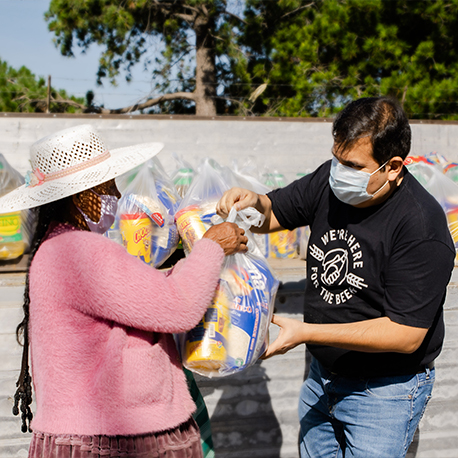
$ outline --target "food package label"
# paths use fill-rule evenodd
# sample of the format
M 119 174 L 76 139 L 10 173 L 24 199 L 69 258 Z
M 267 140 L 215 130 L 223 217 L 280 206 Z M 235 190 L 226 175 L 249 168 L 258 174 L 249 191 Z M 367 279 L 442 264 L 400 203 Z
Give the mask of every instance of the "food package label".
M 196 205 L 192 205 L 184 208 L 176 213 L 176 221 L 178 230 L 182 240 L 184 249 L 189 253 L 191 251 L 192 247 L 196 241 L 201 239 L 210 226 L 210 225 L 204 222 L 204 216 L 200 210 L 200 207 Z
M 458 246 L 458 207 L 454 208 L 456 209 L 447 212 L 447 219 L 449 227 L 453 240 L 454 241 L 456 246 Z
M 448 226 L 450 232 L 456 249 L 457 249 L 455 260 L 456 264 L 458 261 L 458 206 L 447 205 L 445 208 Z
M 177 229 L 175 225 L 171 224 L 163 227 L 157 227 L 153 224 L 152 231 L 151 242 L 152 246 L 151 251 L 152 249 L 152 261 L 154 265 L 160 265 L 168 258 L 173 247 L 175 247 L 178 245 L 179 237 Z
M 164 227 L 164 219 L 160 208 L 155 200 L 150 197 L 146 196 L 142 196 L 134 194 L 128 194 L 126 199 L 127 204 L 133 205 L 137 207 L 148 216 L 160 227 Z
M 21 212 L 16 212 L 0 215 L 0 243 L 19 242 L 23 240 L 22 232 L 21 227 Z
M 228 338 L 230 323 L 230 317 L 229 313 L 230 301 L 227 290 L 224 284 L 220 282 L 211 305 L 207 310 L 204 316 L 197 326 L 187 333 L 186 339 L 185 352 L 186 367 L 197 372 L 203 371 L 204 373 L 218 371 L 224 367 L 227 357 Z
M 296 230 L 292 231 L 286 230 L 275 232 L 268 234 L 269 242 L 269 252 L 268 257 L 275 258 L 293 258 L 297 257 L 298 236 Z
M 151 246 L 152 224 L 151 220 L 146 214 L 142 213 L 143 214 L 122 214 L 119 223 L 120 231 L 123 243 L 128 253 L 137 257 L 148 264 L 151 262 Z

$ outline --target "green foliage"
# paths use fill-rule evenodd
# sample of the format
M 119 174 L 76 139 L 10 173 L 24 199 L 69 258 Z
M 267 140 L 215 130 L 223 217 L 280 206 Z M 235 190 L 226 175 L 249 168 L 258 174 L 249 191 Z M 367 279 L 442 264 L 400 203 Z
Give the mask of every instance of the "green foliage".
M 173 0 L 169 1 L 149 0 L 52 0 L 45 16 L 50 31 L 54 32 L 56 44 L 63 55 L 72 56 L 75 46 L 85 50 L 95 43 L 103 47 L 96 79 L 100 85 L 105 78 L 115 85 L 119 75 L 124 74 L 127 80 L 131 80 L 131 68 L 141 62 L 150 73 L 152 83 L 151 100 L 161 94 L 179 92 L 192 92 L 196 90 L 196 47 L 199 36 L 204 36 L 207 44 L 211 42 L 213 56 L 215 60 L 213 80 L 226 92 L 225 82 L 235 78 L 234 71 L 243 72 L 243 60 L 236 62 L 243 52 L 237 49 L 235 25 L 243 23 L 226 11 L 226 0 Z M 194 112 L 194 102 L 184 100 L 165 103 L 163 107 L 153 107 L 153 112 L 169 111 L 183 113 Z M 218 111 L 224 111 L 232 105 L 223 98 L 217 98 Z M 216 84 L 208 81 L 203 83 L 212 86 Z M 204 74 L 203 79 L 213 79 Z
M 105 78 L 114 83 L 122 72 L 130 80 L 132 66 L 142 62 L 150 73 L 152 82 L 151 99 L 167 92 L 195 92 L 198 81 L 196 70 L 196 37 L 205 28 L 215 61 L 211 76 L 205 84 L 217 87 L 216 106 L 218 113 L 275 116 L 332 116 L 349 101 L 364 96 L 392 95 L 401 100 L 410 118 L 458 119 L 458 0 L 172 0 L 51 0 L 47 17 L 49 29 L 55 33 L 56 43 L 63 55 L 72 55 L 76 45 L 84 50 L 95 42 L 103 47 L 98 73 L 99 83 Z M 174 99 L 152 108 L 151 112 L 194 113 L 194 101 Z M 263 91 L 253 91 L 265 83 L 268 87 Z M 234 14 L 234 3 L 239 10 Z
M 17 70 L 11 67 L 4 61 L 0 60 L 0 112 L 42 112 L 46 110 L 47 90 L 47 82 L 41 77 L 37 78 L 29 69 L 24 66 Z M 68 96 L 65 90 L 56 90 L 52 88 L 51 93 L 51 104 L 50 111 L 57 113 L 64 112 L 71 113 L 82 110 L 77 105 L 84 105 L 84 99 Z M 72 101 L 73 105 L 68 104 Z
M 45 16 L 50 31 L 54 32 L 56 44 L 63 55 L 72 56 L 75 44 L 85 50 L 94 42 L 103 47 L 98 74 L 98 81 L 108 77 L 113 84 L 121 71 L 125 71 L 128 81 L 131 77 L 130 70 L 144 56 L 156 61 L 157 67 L 152 73 L 157 76 L 168 75 L 175 60 L 191 52 L 193 46 L 189 42 L 189 34 L 193 29 L 190 16 L 196 6 L 203 2 L 209 11 L 209 15 L 216 14 L 222 2 L 214 1 L 201 2 L 194 0 L 183 1 L 123 0 L 51 0 L 49 9 Z M 162 55 L 152 55 L 151 47 L 159 48 Z M 159 46 L 157 38 L 162 40 Z
M 392 95 L 403 102 L 405 110 L 411 118 L 458 119 L 458 0 L 421 1 L 417 0 L 319 0 L 315 1 L 281 0 L 274 2 L 247 0 L 246 16 L 250 21 L 243 33 L 241 44 L 252 51 L 241 79 L 248 84 L 240 89 L 241 94 L 248 94 L 256 85 L 268 82 L 267 90 L 252 104 L 245 102 L 245 109 L 268 115 L 289 116 L 329 116 L 337 112 L 350 100 L 367 96 Z

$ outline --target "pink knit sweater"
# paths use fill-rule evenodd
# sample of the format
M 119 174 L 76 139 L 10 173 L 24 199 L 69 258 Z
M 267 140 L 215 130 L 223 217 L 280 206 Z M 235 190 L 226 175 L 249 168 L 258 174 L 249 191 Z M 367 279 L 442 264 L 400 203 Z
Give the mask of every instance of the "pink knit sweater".
M 32 426 L 33 430 L 56 434 L 99 435 L 132 435 L 159 431 L 175 427 L 189 418 L 195 408 L 189 393 L 172 335 L 193 328 L 201 319 L 215 292 L 224 255 L 220 246 L 207 238 L 196 243 L 190 256 L 176 265 L 171 274 L 167 275 L 154 269 L 128 254 L 124 248 L 98 234 L 82 231 L 69 231 L 48 239 L 41 246 L 35 256 L 30 269 L 30 332 L 32 371 L 36 397 L 36 411 Z

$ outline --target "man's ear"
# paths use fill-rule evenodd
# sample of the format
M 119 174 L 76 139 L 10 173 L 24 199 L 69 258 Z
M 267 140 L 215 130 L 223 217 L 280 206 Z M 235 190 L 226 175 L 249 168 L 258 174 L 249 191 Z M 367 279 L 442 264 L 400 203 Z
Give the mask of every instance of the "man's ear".
M 404 162 L 402 158 L 398 156 L 391 158 L 388 164 L 387 164 L 389 168 L 388 173 L 388 180 L 391 181 L 395 181 L 401 172 L 403 168 L 403 164 Z

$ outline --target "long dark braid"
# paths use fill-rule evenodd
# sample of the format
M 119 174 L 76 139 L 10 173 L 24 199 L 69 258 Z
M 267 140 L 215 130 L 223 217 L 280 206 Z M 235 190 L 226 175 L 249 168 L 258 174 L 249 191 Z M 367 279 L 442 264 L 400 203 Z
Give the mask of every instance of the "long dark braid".
M 16 332 L 18 342 L 21 346 L 20 338 L 22 334 L 23 338 L 23 351 L 20 375 L 16 384 L 17 388 L 14 398 L 13 414 L 17 416 L 21 411 L 21 416 L 22 422 L 21 429 L 23 433 L 31 432 L 30 423 L 33 417 L 30 407 L 32 400 L 32 381 L 29 368 L 29 337 L 28 333 L 29 319 L 29 307 L 30 303 L 29 290 L 29 274 L 30 266 L 34 257 L 45 237 L 51 222 L 58 220 L 59 216 L 63 215 L 63 210 L 66 203 L 66 198 L 58 201 L 47 204 L 30 211 L 35 212 L 37 224 L 31 244 L 31 251 L 29 257 L 26 274 L 23 309 L 24 317 L 17 327 Z

